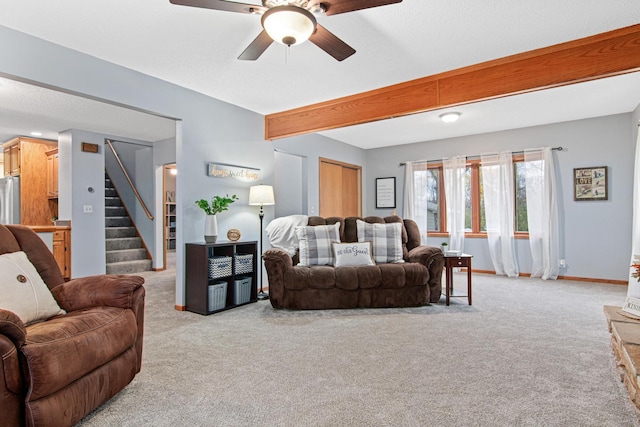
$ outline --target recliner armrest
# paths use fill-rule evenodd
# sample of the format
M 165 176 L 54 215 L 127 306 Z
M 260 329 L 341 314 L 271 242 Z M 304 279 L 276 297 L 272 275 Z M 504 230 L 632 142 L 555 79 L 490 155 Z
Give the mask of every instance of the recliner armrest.
M 144 285 L 145 279 L 139 276 L 129 275 L 110 275 L 106 274 L 86 277 L 75 279 L 57 286 L 52 289 L 52 294 L 62 308 L 67 311 L 74 311 L 86 308 L 101 306 L 107 306 L 123 308 L 133 308 L 136 303 L 134 296 L 135 291 Z
M 262 257 L 266 263 L 271 262 L 278 262 L 282 263 L 284 268 L 291 268 L 293 265 L 292 257 L 284 250 L 279 248 L 271 248 L 264 252 Z
M 14 313 L 8 310 L 0 309 L 0 335 L 3 335 L 10 339 L 14 344 L 16 348 L 20 348 L 26 342 L 26 331 L 25 326 L 21 319 Z
M 409 261 L 424 264 L 428 269 L 434 259 L 438 258 L 443 256 L 441 249 L 437 247 L 431 246 L 422 245 L 415 248 L 408 252 Z

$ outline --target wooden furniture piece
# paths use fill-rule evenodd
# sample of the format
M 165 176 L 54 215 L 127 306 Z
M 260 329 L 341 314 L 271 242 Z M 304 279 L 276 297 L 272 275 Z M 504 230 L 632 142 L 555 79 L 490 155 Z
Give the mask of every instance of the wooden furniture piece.
M 40 235 L 46 242 L 46 238 L 41 235 L 51 233 L 51 249 L 55 260 L 65 281 L 70 280 L 71 276 L 71 235 L 71 226 L 30 226 L 29 228 Z
M 445 286 L 446 304 L 448 307 L 450 304 L 450 298 L 455 297 L 468 297 L 468 305 L 472 305 L 472 289 L 471 266 L 471 261 L 472 255 L 464 254 L 449 256 L 445 255 L 445 260 L 446 282 Z M 467 295 L 453 295 L 453 269 L 458 267 L 467 268 Z
M 58 149 L 57 147 L 51 150 L 50 150 L 45 153 L 47 157 L 47 195 L 49 199 L 58 199 L 58 170 L 59 160 Z
M 165 202 L 165 242 L 167 250 L 176 250 L 176 202 Z
M 629 393 L 630 399 L 637 410 L 640 411 L 640 385 L 639 381 L 640 363 L 640 319 L 631 318 L 624 314 L 621 307 L 609 306 L 604 306 L 604 310 L 611 336 L 611 345 L 619 377 L 626 387 Z
M 51 219 L 58 216 L 58 199 L 49 197 L 48 168 L 47 152 L 57 147 L 57 142 L 46 140 L 23 137 L 19 137 L 2 144 L 5 162 L 5 175 L 20 176 L 20 206 L 21 224 L 29 226 L 45 226 L 53 224 Z
M 186 252 L 185 284 L 186 290 L 186 310 L 205 315 L 225 310 L 246 304 L 234 304 L 235 295 L 234 282 L 241 276 L 247 276 L 251 278 L 251 289 L 249 303 L 257 302 L 257 270 L 258 266 L 257 241 L 231 242 L 226 241 L 217 243 L 186 243 Z M 226 302 L 223 308 L 209 311 L 209 286 L 223 280 L 227 283 Z M 209 271 L 209 260 L 219 256 L 229 257 L 233 260 L 230 274 L 215 278 L 210 278 Z M 253 255 L 253 261 L 251 271 L 246 273 L 237 273 L 237 267 L 234 255 L 249 255 Z

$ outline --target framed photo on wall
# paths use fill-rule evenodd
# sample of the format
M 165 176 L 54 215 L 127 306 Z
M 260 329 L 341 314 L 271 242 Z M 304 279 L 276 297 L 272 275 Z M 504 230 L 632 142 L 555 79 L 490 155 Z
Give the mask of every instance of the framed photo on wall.
M 578 168 L 574 168 L 574 201 L 603 200 L 608 200 L 608 185 L 607 166 L 598 166 L 600 167 Z
M 376 178 L 376 208 L 389 208 L 396 209 L 396 204 L 395 177 L 387 177 L 385 178 Z

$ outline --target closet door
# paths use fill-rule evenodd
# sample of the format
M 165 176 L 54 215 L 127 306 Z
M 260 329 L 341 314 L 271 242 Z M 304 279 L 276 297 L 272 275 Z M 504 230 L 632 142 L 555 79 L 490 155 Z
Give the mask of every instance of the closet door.
M 337 216 L 341 217 L 356 216 L 361 216 L 362 211 L 361 190 L 361 167 L 333 160 L 321 158 L 319 166 L 319 188 L 320 198 L 319 215 L 323 217 Z

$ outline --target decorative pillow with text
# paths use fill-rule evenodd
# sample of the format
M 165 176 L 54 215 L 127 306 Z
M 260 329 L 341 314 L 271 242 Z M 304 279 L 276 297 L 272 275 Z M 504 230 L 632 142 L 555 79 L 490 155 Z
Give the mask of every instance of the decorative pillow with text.
M 335 267 L 351 266 L 374 265 L 371 248 L 372 247 L 371 242 L 360 242 L 356 243 L 334 243 L 333 248 L 335 260 Z
M 376 263 L 400 263 L 404 262 L 403 258 L 402 235 L 402 223 L 368 223 L 361 220 L 356 220 L 357 232 L 359 242 L 363 242 L 368 241 L 372 242 L 373 252 L 373 258 Z
M 299 266 L 325 265 L 334 265 L 334 258 L 332 248 L 332 243 L 336 242 L 340 243 L 340 222 L 333 225 L 307 226 L 300 226 L 296 227 L 296 234 L 299 244 Z
M 65 311 L 61 309 L 39 274 L 24 252 L 21 251 L 0 255 L 0 301 L 0 308 L 10 311 L 16 314 L 26 325 L 47 319 L 58 314 L 65 314 Z

